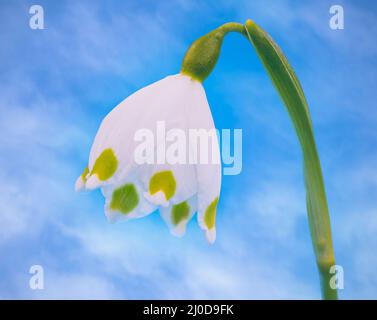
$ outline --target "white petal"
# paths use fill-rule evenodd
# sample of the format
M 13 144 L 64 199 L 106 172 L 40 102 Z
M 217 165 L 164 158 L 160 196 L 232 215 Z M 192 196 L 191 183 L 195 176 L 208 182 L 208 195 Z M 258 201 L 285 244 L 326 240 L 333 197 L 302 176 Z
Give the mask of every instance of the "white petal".
M 77 178 L 77 179 L 75 183 L 75 191 L 80 191 L 85 189 L 85 183 L 81 175 Z
M 90 175 L 85 184 L 85 188 L 89 190 L 90 190 L 94 189 L 98 187 L 103 183 L 98 179 L 97 175 Z
M 217 136 L 214 134 L 215 128 L 211 112 L 206 97 L 203 87 L 201 90 L 196 93 L 196 103 L 194 103 L 192 110 L 192 115 L 190 118 L 190 128 L 204 129 L 212 133 L 213 137 L 212 143 L 208 143 L 208 163 L 202 163 L 200 160 L 196 167 L 196 171 L 198 190 L 198 224 L 206 231 L 206 235 L 209 242 L 213 243 L 216 237 L 215 226 L 211 224 L 206 223 L 206 212 L 209 213 L 208 209 L 212 207 L 215 211 L 209 211 L 214 212 L 213 222 L 215 218 L 217 203 L 220 194 L 221 184 L 221 162 L 219 144 Z M 191 146 L 194 152 L 194 146 Z
M 206 238 L 209 243 L 212 244 L 215 242 L 216 236 L 216 228 L 213 228 L 209 230 L 206 230 Z
M 154 204 L 159 206 L 168 207 L 169 205 L 169 201 L 167 200 L 165 195 L 164 192 L 160 191 L 158 191 L 152 195 L 148 192 L 144 192 L 144 197 L 150 202 Z

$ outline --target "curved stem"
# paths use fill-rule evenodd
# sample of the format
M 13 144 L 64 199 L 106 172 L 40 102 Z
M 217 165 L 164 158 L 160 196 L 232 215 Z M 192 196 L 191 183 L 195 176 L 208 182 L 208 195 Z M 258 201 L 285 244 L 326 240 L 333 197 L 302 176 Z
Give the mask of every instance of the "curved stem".
M 330 273 L 330 269 L 335 263 L 331 232 L 331 228 L 326 196 L 321 167 L 313 132 L 312 123 L 306 99 L 299 81 L 290 65 L 281 50 L 268 34 L 253 22 L 248 20 L 245 26 L 248 38 L 255 48 L 266 70 L 286 107 L 294 126 L 299 139 L 303 155 L 305 183 L 307 194 L 307 209 L 312 242 L 321 280 L 322 295 L 324 299 L 337 299 L 337 292 L 336 288 L 331 288 L 330 281 L 331 277 Z
M 244 25 L 241 24 L 236 22 L 230 22 L 224 24 L 219 27 L 218 28 L 218 29 L 223 31 L 226 33 L 233 32 L 237 32 L 242 34 L 246 36 L 246 30 L 244 26 Z

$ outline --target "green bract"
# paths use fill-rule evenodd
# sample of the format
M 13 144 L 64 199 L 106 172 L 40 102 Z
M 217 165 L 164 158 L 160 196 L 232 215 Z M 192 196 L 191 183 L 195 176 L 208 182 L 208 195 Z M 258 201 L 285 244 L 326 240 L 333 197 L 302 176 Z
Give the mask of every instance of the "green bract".
M 187 75 L 196 80 L 202 82 L 209 76 L 216 64 L 219 56 L 223 39 L 226 34 L 233 31 L 238 32 L 244 32 L 244 29 L 242 25 L 237 23 L 228 23 L 223 25 L 211 32 L 203 36 L 195 41 L 186 52 L 183 62 L 182 61 L 181 73 Z

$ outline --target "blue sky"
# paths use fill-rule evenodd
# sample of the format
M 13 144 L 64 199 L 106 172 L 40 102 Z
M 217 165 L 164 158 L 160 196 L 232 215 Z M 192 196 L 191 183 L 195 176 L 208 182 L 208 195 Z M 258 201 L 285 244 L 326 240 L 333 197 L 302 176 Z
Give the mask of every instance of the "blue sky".
M 74 193 L 74 181 L 85 166 L 92 141 L 102 118 L 122 100 L 139 88 L 179 71 L 183 55 L 192 41 L 225 22 L 254 20 L 270 33 L 286 54 L 301 81 L 308 100 L 324 174 L 332 223 L 336 260 L 344 269 L 344 288 L 339 297 L 348 299 L 377 298 L 377 255 L 377 173 L 377 114 L 375 96 L 377 45 L 376 5 L 367 1 L 337 1 L 345 10 L 345 29 L 337 32 L 329 28 L 329 8 L 335 1 L 114 1 L 37 1 L 45 10 L 45 30 L 30 30 L 28 8 L 36 2 L 0 0 L 0 81 L 0 141 L 0 258 L 0 298 L 86 298 L 145 299 L 149 298 L 296 299 L 320 299 L 318 279 L 307 223 L 300 149 L 289 118 L 250 44 L 237 34 L 226 37 L 216 69 L 204 84 L 217 128 L 243 128 L 243 169 L 240 175 L 223 177 L 222 194 L 218 211 L 216 244 L 209 246 L 194 219 L 190 223 L 185 237 L 180 239 L 171 236 L 158 214 L 124 223 L 108 224 L 103 212 L 103 199 L 99 191 L 85 194 Z M 45 290 L 30 290 L 28 269 L 35 264 L 43 265 L 45 273 Z

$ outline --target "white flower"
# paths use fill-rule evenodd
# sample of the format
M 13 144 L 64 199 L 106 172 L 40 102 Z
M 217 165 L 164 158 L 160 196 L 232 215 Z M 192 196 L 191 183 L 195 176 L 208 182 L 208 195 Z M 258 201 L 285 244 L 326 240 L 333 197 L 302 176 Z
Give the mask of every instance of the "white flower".
M 221 186 L 221 161 L 210 161 L 206 164 L 199 163 L 191 164 L 139 164 L 135 162 L 134 153 L 138 143 L 134 138 L 136 131 L 142 128 L 155 128 L 158 121 L 164 121 L 167 130 L 178 127 L 188 134 L 188 130 L 193 129 L 215 130 L 214 124 L 203 86 L 199 81 L 192 80 L 189 76 L 179 74 L 169 76 L 138 91 L 127 98 L 109 113 L 102 122 L 91 149 L 88 166 L 76 182 L 76 190 L 100 188 L 105 198 L 105 212 L 110 222 L 118 220 L 141 217 L 149 214 L 158 208 L 162 217 L 170 227 L 172 233 L 179 236 L 184 234 L 187 223 L 196 211 L 199 224 L 205 231 L 208 241 L 212 243 L 216 235 L 215 223 L 216 209 Z M 220 158 L 218 141 L 216 136 L 214 145 L 208 145 L 214 157 Z M 188 149 L 189 154 L 195 153 L 193 145 L 189 144 Z

